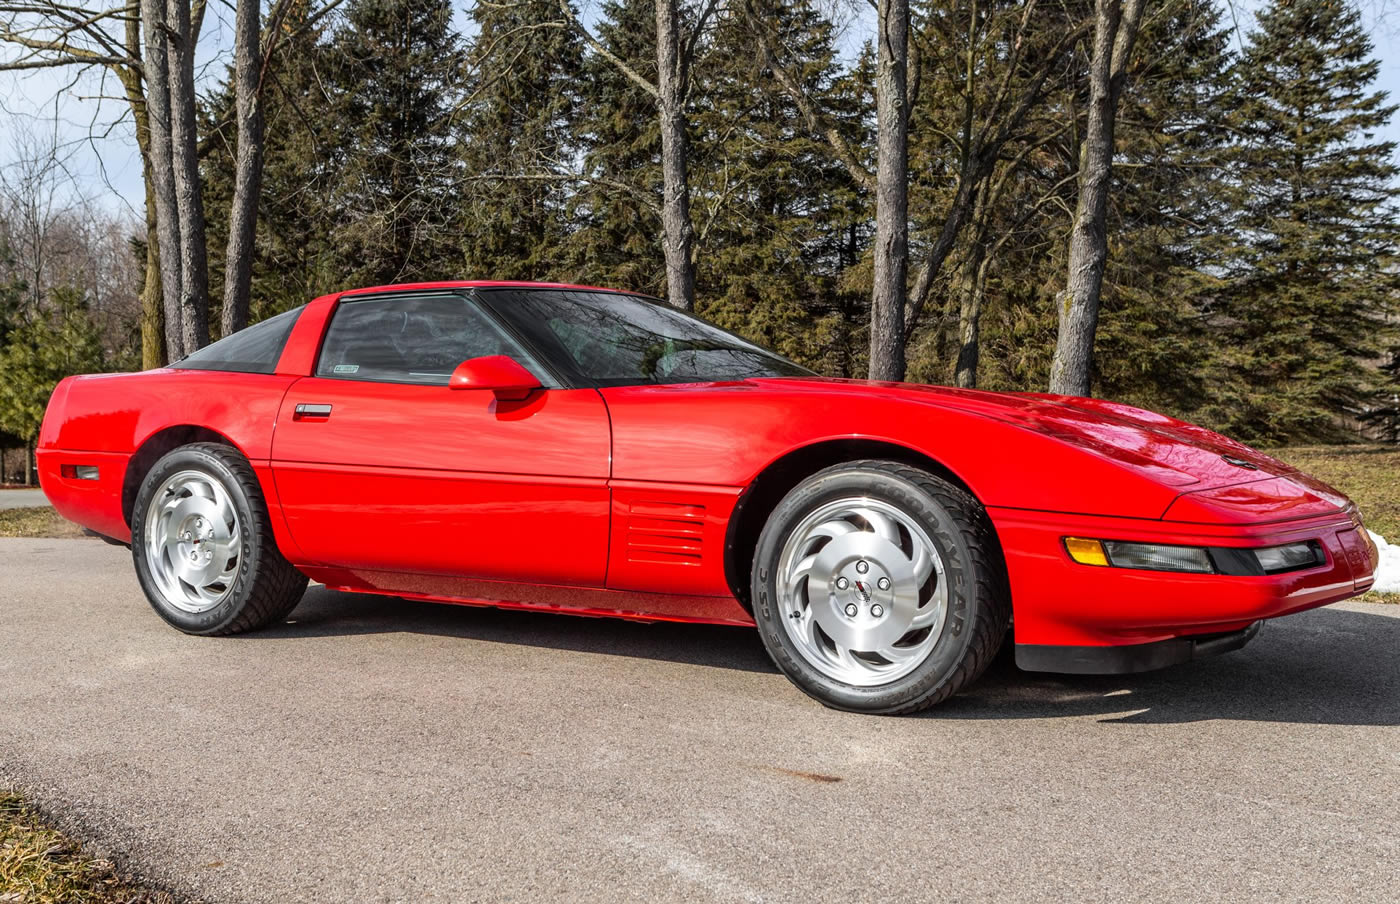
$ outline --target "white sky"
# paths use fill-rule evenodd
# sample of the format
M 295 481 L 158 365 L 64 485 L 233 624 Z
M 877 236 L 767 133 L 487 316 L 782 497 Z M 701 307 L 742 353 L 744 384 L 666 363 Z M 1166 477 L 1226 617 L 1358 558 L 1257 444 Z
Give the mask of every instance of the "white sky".
M 0 167 L 10 166 L 29 149 L 59 145 L 64 167 L 71 176 L 74 195 L 139 217 L 143 192 L 133 130 L 118 83 L 99 66 L 84 73 L 67 70 L 40 70 L 0 74 Z M 1382 66 L 1377 86 L 1400 100 L 1400 18 L 1387 8 L 1387 0 L 1361 0 L 1363 13 Z M 207 85 L 222 75 L 231 49 L 232 11 L 226 4 L 232 0 L 217 0 L 210 5 L 200 45 L 200 66 Z M 871 28 L 868 4 L 841 5 L 859 11 L 846 33 L 845 46 L 854 50 Z M 1226 22 L 1236 19 L 1240 35 L 1252 28 L 1252 11 L 1262 5 L 1260 0 L 1237 0 L 1226 8 Z M 458 0 L 457 26 L 465 32 L 467 0 Z M 1400 142 L 1399 116 L 1387 129 L 1383 137 Z M 585 10 L 585 19 L 594 17 L 598 3 L 593 0 Z M 6 47 L 5 58 L 13 53 Z

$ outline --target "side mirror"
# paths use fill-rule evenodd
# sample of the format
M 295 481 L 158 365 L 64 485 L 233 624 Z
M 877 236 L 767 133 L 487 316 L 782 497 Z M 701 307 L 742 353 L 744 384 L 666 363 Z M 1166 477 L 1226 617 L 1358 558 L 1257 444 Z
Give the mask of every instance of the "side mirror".
M 458 365 L 450 377 L 449 388 L 455 390 L 473 389 L 493 391 L 498 399 L 509 401 L 524 400 L 533 391 L 541 388 L 541 384 L 537 378 L 511 357 L 503 355 L 494 355 L 470 359 Z

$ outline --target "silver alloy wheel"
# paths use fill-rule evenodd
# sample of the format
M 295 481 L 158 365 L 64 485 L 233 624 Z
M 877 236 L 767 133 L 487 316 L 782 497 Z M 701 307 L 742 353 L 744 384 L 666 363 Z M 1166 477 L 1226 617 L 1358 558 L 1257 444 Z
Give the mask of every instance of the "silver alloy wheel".
M 847 497 L 823 505 L 798 523 L 783 546 L 777 578 L 783 625 L 803 658 L 826 676 L 854 686 L 879 686 L 906 676 L 924 662 L 941 634 L 947 618 L 948 600 L 943 557 L 922 526 L 896 506 L 868 497 Z
M 243 553 L 242 533 L 232 497 L 217 478 L 198 470 L 182 470 L 169 477 L 152 497 L 146 513 L 145 528 L 145 554 L 150 573 L 164 599 L 179 610 L 193 614 L 206 612 L 223 602 L 232 590 Z

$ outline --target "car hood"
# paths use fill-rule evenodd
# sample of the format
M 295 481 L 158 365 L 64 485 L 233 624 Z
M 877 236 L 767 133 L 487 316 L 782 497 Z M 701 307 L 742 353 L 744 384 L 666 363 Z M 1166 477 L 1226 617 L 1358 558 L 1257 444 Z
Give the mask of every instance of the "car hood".
M 1207 429 L 1167 416 L 1106 400 L 1028 393 L 1003 393 L 913 384 L 819 378 L 783 378 L 753 382 L 802 386 L 811 391 L 874 394 L 976 414 L 1050 437 L 1181 493 L 1163 515 L 1173 520 L 1227 522 L 1256 519 L 1266 511 L 1286 519 L 1343 511 L 1350 505 L 1344 495 L 1277 459 Z

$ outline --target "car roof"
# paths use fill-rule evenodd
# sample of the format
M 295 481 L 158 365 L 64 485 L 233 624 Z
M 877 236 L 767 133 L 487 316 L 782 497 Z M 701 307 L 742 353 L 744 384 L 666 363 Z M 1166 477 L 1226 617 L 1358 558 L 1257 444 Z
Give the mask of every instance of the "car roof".
M 594 286 L 541 282 L 519 281 L 457 280 L 393 284 L 345 290 L 340 296 L 350 296 L 366 294 L 423 290 L 468 288 L 516 288 L 595 291 L 644 295 L 620 289 Z

